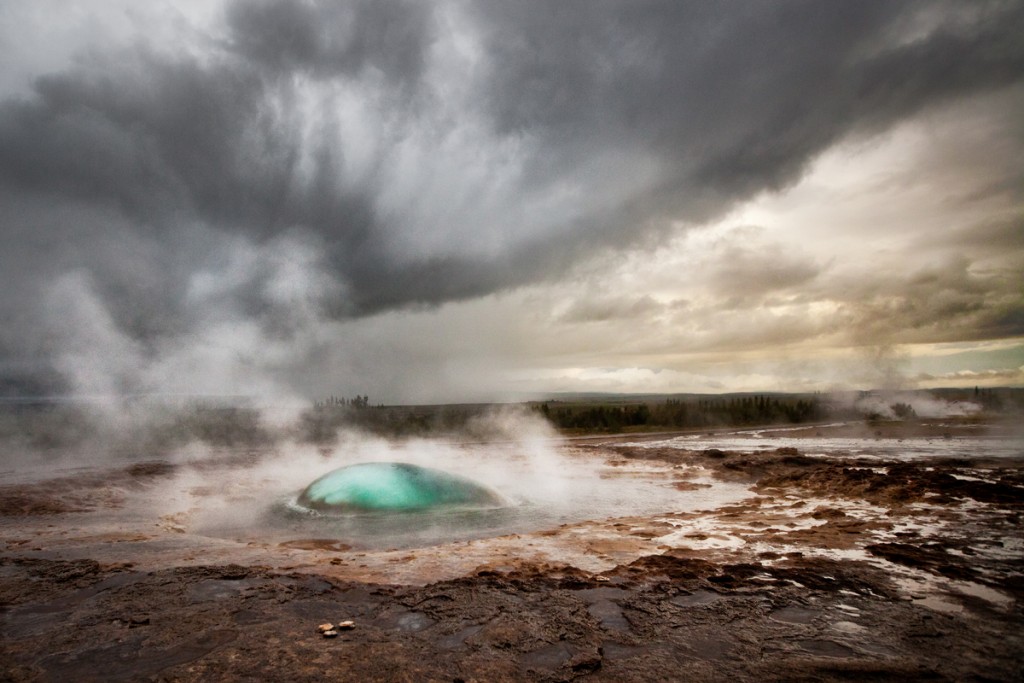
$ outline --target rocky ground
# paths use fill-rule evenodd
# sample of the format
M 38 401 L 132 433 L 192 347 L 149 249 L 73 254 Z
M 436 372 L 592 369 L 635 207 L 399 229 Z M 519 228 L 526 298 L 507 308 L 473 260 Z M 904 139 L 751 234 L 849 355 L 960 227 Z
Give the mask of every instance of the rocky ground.
M 197 549 L 186 531 L 123 529 L 120 536 L 79 533 L 56 535 L 93 509 L 116 509 L 126 492 L 146 490 L 174 469 L 160 464 L 124 468 L 95 479 L 77 477 L 65 496 L 60 486 L 25 483 L 0 487 L 0 678 L 7 680 L 267 680 L 454 681 L 875 680 L 1012 681 L 1024 680 L 1024 459 L 923 459 L 910 462 L 840 457 L 808 457 L 791 448 L 751 453 L 601 443 L 576 448 L 613 468 L 653 465 L 680 494 L 707 485 L 696 473 L 749 488 L 749 495 L 709 510 L 589 520 L 530 533 L 440 548 L 361 554 L 331 539 L 296 539 L 281 547 L 234 549 L 212 543 Z M 325 639 L 317 625 L 352 620 L 356 627 Z

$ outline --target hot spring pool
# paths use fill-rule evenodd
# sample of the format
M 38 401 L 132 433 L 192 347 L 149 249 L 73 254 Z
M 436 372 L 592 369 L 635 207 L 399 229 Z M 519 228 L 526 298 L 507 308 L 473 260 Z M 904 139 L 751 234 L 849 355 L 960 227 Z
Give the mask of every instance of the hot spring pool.
M 498 493 L 470 479 L 440 470 L 401 462 L 367 462 L 340 468 L 322 476 L 310 484 L 298 497 L 296 505 L 327 514 L 353 512 L 420 512 L 433 509 L 458 507 L 483 508 L 503 507 L 506 502 Z
M 238 472 L 228 489 L 219 493 L 220 503 L 205 499 L 191 518 L 190 532 L 248 543 L 280 544 L 309 538 L 367 550 L 415 548 L 551 529 L 563 524 L 665 512 L 707 509 L 751 495 L 744 487 L 653 463 L 610 464 L 601 457 L 566 456 L 563 451 L 542 459 L 475 447 L 431 453 L 430 466 L 390 461 L 355 462 L 313 473 L 299 483 L 295 479 L 260 477 L 258 470 Z M 702 486 L 683 492 L 674 487 L 682 476 Z

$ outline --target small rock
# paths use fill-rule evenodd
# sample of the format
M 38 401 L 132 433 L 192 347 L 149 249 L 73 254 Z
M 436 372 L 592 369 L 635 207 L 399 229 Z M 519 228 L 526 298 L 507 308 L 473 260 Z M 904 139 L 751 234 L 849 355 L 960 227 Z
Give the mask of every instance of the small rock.
M 323 637 L 328 638 L 333 638 L 338 635 L 338 631 L 333 629 L 329 629 L 331 630 L 326 630 L 322 632 Z
M 608 582 L 611 580 L 606 576 L 596 576 L 595 575 L 594 580 L 598 582 Z
M 322 623 L 317 628 L 320 633 L 324 633 L 332 630 L 335 628 L 333 624 L 329 623 Z
M 338 630 L 351 630 L 355 628 L 355 623 L 351 620 L 347 620 L 339 623 L 337 627 Z

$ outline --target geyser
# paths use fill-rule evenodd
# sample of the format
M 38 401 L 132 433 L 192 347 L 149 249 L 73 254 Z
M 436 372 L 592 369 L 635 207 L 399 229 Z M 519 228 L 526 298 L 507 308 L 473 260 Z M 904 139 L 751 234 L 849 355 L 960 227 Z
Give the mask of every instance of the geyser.
M 328 473 L 315 480 L 299 495 L 298 504 L 319 511 L 351 512 L 356 511 L 414 511 L 446 506 L 469 506 L 490 507 L 501 506 L 505 503 L 497 493 L 469 479 L 438 470 L 405 463 L 389 462 L 373 462 L 347 466 Z

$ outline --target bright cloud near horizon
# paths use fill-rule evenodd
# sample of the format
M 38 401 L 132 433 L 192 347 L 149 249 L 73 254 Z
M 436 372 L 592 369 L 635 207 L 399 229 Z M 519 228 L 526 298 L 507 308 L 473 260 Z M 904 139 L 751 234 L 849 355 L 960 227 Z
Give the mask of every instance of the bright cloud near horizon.
M 0 396 L 182 394 L 309 398 L 362 394 L 384 403 L 496 400 L 556 392 L 699 392 L 1024 385 L 1024 1 L 707 2 L 699 1 L 311 0 L 0 2 L 0 314 Z

